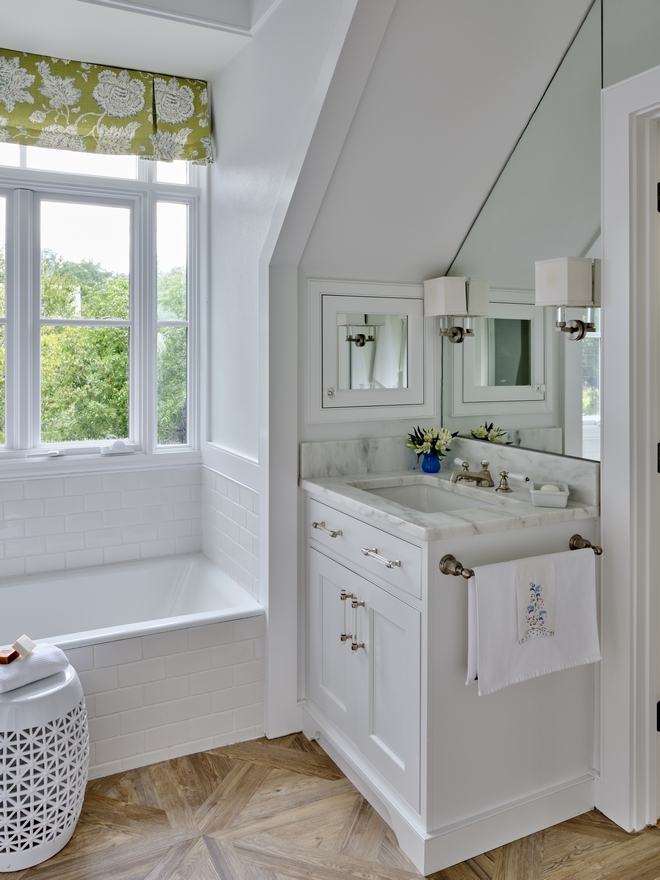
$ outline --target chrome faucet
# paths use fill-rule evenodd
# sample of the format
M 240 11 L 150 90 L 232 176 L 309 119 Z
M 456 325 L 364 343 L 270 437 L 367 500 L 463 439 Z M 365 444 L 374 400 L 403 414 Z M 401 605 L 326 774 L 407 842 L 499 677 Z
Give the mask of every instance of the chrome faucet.
M 460 481 L 465 482 L 474 482 L 481 487 L 494 487 L 494 483 L 488 469 L 489 461 L 481 461 L 482 470 L 479 472 L 471 472 L 469 469 L 469 463 L 464 461 L 462 464 L 462 471 L 453 471 L 450 476 L 450 482 L 455 483 Z

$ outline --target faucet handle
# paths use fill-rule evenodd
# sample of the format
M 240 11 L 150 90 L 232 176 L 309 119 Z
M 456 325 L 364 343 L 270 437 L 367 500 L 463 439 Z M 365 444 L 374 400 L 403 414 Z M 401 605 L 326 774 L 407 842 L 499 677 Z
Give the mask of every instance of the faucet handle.
M 504 470 L 500 472 L 500 482 L 498 486 L 495 491 L 498 493 L 509 493 L 512 491 L 508 484 L 508 479 L 507 479 L 509 475 L 507 471 Z
M 469 471 L 470 467 L 469 462 L 463 460 L 457 457 L 454 460 L 454 464 L 458 465 L 462 467 L 463 471 Z

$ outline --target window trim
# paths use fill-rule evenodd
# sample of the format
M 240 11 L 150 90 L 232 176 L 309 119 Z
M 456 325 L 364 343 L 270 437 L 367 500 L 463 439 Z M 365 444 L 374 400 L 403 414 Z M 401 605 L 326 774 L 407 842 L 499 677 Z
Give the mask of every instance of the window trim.
M 40 406 L 35 371 L 39 365 L 39 345 L 19 345 L 13 334 L 7 333 L 6 411 L 12 408 L 16 416 L 14 425 L 7 419 L 6 447 L 0 448 L 0 479 L 10 470 L 13 477 L 114 469 L 125 470 L 170 464 L 175 457 L 178 464 L 200 463 L 200 290 L 202 249 L 200 217 L 204 201 L 202 187 L 205 169 L 189 168 L 189 185 L 156 182 L 156 162 L 139 162 L 140 177 L 150 179 L 101 178 L 4 166 L 0 169 L 0 195 L 7 196 L 6 275 L 6 325 L 17 327 L 16 337 L 36 339 L 35 321 L 41 327 L 39 308 L 40 252 L 35 225 L 40 199 L 125 205 L 131 207 L 131 318 L 129 415 L 132 439 L 137 445 L 134 455 L 102 457 L 97 450 L 108 441 L 32 445 L 37 429 L 35 414 Z M 157 329 L 156 206 L 158 201 L 188 204 L 188 365 L 187 443 L 174 446 L 157 445 Z M 21 278 L 30 286 L 31 297 L 19 296 Z M 48 458 L 53 450 L 64 450 L 64 456 Z M 24 240 L 32 240 L 32 255 Z M 31 390 L 26 400 L 25 387 Z

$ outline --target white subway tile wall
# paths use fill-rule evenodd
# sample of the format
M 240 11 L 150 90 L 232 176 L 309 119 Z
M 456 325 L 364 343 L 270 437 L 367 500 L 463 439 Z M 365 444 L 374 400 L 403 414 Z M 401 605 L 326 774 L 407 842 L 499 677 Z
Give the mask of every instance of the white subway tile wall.
M 181 467 L 98 474 L 79 477 L 57 477 L 0 483 L 0 577 L 76 568 L 179 553 L 199 552 L 202 548 L 201 466 Z
M 202 485 L 203 537 L 203 553 L 255 597 L 259 599 L 258 577 L 259 555 L 259 497 L 258 493 L 226 477 L 207 467 L 203 467 Z
M 264 729 L 264 615 L 72 649 L 66 652 L 81 679 L 88 710 L 91 749 L 90 778 L 95 778 L 184 755 L 262 736 Z

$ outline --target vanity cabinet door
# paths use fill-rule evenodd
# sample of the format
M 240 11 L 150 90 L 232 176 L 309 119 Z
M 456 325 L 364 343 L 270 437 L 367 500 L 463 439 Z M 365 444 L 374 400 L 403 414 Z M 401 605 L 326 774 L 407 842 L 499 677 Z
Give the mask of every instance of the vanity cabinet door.
M 358 650 L 351 653 L 351 679 L 358 689 L 358 704 L 356 744 L 360 752 L 417 813 L 420 809 L 421 656 L 421 613 L 365 579 L 360 578 L 358 598 L 366 604 L 358 608 L 357 633 Z
M 310 549 L 310 569 L 309 602 L 310 613 L 309 654 L 310 671 L 309 682 L 309 697 L 351 740 L 355 742 L 356 708 L 356 688 L 352 675 L 355 665 L 351 656 L 351 638 L 341 642 L 341 636 L 344 631 L 344 613 L 349 634 L 353 613 L 350 604 L 350 599 L 342 601 L 341 592 L 357 593 L 357 588 L 363 579 L 314 549 Z
M 310 548 L 310 566 L 309 697 L 352 742 L 363 757 L 412 808 L 419 812 L 420 793 L 421 635 L 421 613 L 377 586 L 315 550 Z M 350 599 L 342 601 L 341 590 L 351 594 L 361 603 L 354 612 Z M 352 637 L 341 642 L 341 633 L 347 631 Z M 344 605 L 346 612 L 346 629 L 344 629 Z

